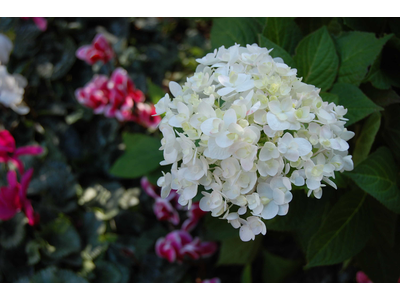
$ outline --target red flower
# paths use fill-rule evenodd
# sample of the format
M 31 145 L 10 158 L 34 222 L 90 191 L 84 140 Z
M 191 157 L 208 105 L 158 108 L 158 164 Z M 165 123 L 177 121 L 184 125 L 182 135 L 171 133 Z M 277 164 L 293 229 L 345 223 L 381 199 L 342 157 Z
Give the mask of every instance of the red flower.
M 137 103 L 135 112 L 134 121 L 142 125 L 147 128 L 156 129 L 158 125 L 161 121 L 161 117 L 159 116 L 153 116 L 156 114 L 156 110 L 154 105 L 153 104 L 143 103 Z
M 91 45 L 86 45 L 81 47 L 76 51 L 76 55 L 79 59 L 83 60 L 89 64 L 92 65 L 98 61 L 103 61 L 101 62 L 106 63 L 111 60 L 114 55 L 114 52 L 111 46 L 103 34 L 100 33 L 96 35 Z
M 27 146 L 16 148 L 15 141 L 11 134 L 6 130 L 2 130 L 4 131 L 0 131 L 0 163 L 6 163 L 10 162 L 16 165 L 18 169 L 20 174 L 24 174 L 24 167 L 22 162 L 19 158 L 19 156 L 24 155 L 38 155 L 42 153 L 43 149 L 39 146 Z
M 9 171 L 7 174 L 8 187 L 0 187 L 0 220 L 6 220 L 11 219 L 17 213 L 23 210 L 28 220 L 29 225 L 33 226 L 39 222 L 39 215 L 34 212 L 31 202 L 26 196 L 27 190 L 33 173 L 33 169 L 29 169 L 21 178 L 21 184 L 19 184 L 17 180 L 17 176 L 15 171 Z

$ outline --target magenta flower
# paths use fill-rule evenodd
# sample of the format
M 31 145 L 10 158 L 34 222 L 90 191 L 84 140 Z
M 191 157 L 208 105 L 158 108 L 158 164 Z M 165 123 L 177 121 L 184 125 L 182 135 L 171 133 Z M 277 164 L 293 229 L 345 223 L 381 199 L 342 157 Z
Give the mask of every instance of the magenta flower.
M 200 209 L 199 204 L 199 202 L 194 202 L 191 207 L 188 211 L 188 219 L 185 220 L 182 225 L 182 230 L 188 231 L 188 232 L 195 228 L 199 221 L 207 212 L 204 211 Z
M 79 48 L 76 52 L 76 56 L 80 59 L 91 65 L 99 61 L 106 63 L 111 60 L 114 55 L 114 52 L 111 46 L 103 34 L 100 33 L 96 35 L 91 45 L 86 45 Z
M 0 220 L 8 220 L 15 216 L 14 215 L 22 210 L 25 214 L 28 219 L 29 225 L 33 226 L 39 222 L 39 215 L 34 212 L 31 202 L 26 196 L 27 190 L 33 173 L 33 169 L 29 169 L 21 178 L 21 184 L 19 184 L 17 180 L 17 176 L 15 171 L 9 171 L 7 174 L 8 187 L 0 187 Z
M 38 146 L 27 146 L 16 148 L 15 141 L 11 134 L 6 130 L 2 130 L 0 133 L 0 163 L 6 163 L 10 162 L 17 166 L 20 174 L 24 174 L 24 167 L 22 162 L 19 158 L 19 156 L 24 155 L 40 155 L 43 151 L 42 147 Z
M 11 219 L 14 215 L 20 211 L 22 207 L 19 196 L 19 183 L 17 182 L 16 173 L 13 171 L 9 171 L 7 174 L 8 187 L 0 187 L 0 220 L 7 220 Z
M 39 30 L 44 31 L 48 30 L 47 29 L 47 20 L 45 18 L 41 17 L 21 17 L 21 19 L 28 20 L 28 19 L 32 19 L 34 23 L 35 23 Z
M 199 238 L 193 239 L 191 235 L 187 232 L 182 230 L 176 230 L 171 232 L 164 238 L 159 238 L 156 243 L 155 249 L 158 256 L 162 258 L 166 258 L 171 263 L 175 261 L 181 263 L 186 256 L 190 257 L 192 259 L 196 260 L 200 258 L 208 257 L 215 253 L 217 249 L 217 244 L 213 242 L 201 242 Z

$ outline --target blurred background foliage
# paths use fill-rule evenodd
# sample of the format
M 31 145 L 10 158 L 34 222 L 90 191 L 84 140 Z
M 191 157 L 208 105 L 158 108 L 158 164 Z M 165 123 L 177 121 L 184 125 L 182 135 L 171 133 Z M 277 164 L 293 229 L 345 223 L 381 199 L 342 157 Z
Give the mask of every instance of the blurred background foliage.
M 21 116 L 6 107 L 0 106 L 0 124 L 13 135 L 18 146 L 38 144 L 46 149 L 41 157 L 24 157 L 25 168 L 33 167 L 35 171 L 28 192 L 34 208 L 41 218 L 39 225 L 30 228 L 21 212 L 9 221 L 0 221 L 0 282 L 195 282 L 200 279 L 219 277 L 222 282 L 354 282 L 356 272 L 361 269 L 375 282 L 396 282 L 400 275 L 400 226 L 397 215 L 400 211 L 400 194 L 398 186 L 400 155 L 399 141 L 400 85 L 400 19 L 379 18 L 48 18 L 48 29 L 43 33 L 31 22 L 17 18 L 0 18 L 0 31 L 12 39 L 15 46 L 8 66 L 9 73 L 20 73 L 28 79 L 24 100 L 31 109 L 29 115 Z M 349 129 L 357 133 L 349 145 L 357 168 L 347 176 L 336 176 L 337 191 L 326 186 L 322 199 L 307 198 L 301 190 L 295 191 L 289 214 L 267 222 L 267 235 L 249 243 L 240 242 L 237 231 L 221 220 L 206 215 L 195 232 L 201 239 L 219 242 L 219 252 L 210 258 L 173 264 L 159 257 L 154 252 L 155 241 L 172 230 L 164 223 L 157 221 L 152 209 L 154 200 L 140 189 L 140 177 L 146 175 L 153 184 L 161 174 L 158 132 L 150 132 L 136 123 L 123 123 L 97 115 L 77 102 L 73 92 L 91 80 L 94 73 L 110 74 L 112 70 L 109 65 L 96 64 L 91 66 L 75 58 L 75 49 L 90 42 L 98 32 L 108 32 L 114 40 L 113 47 L 117 55 L 114 67 L 120 66 L 126 69 L 138 88 L 145 93 L 147 101 L 157 102 L 168 90 L 169 81 L 183 82 L 196 70 L 196 60 L 221 45 L 256 43 L 273 50 L 270 55 L 282 57 L 287 64 L 298 69 L 305 82 L 321 87 L 324 100 L 342 104 L 349 109 Z M 5 185 L 6 169 L 1 165 L 1 186 Z M 143 155 L 147 155 L 148 163 L 143 164 Z

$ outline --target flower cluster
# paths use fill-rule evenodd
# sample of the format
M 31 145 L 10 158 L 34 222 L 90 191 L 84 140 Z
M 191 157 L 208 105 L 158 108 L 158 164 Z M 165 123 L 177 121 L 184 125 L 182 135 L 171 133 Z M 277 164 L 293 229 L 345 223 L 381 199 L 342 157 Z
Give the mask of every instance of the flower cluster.
M 0 133 L 0 163 L 6 163 L 11 162 L 16 166 L 21 177 L 21 183 L 18 183 L 17 178 L 17 174 L 15 171 L 11 170 L 7 173 L 8 187 L 0 187 L 0 220 L 7 220 L 13 217 L 17 213 L 22 210 L 28 219 L 29 224 L 33 226 L 39 222 L 39 215 L 34 212 L 31 202 L 26 195 L 30 180 L 33 174 L 33 169 L 30 169 L 25 172 L 23 163 L 18 157 L 22 155 L 37 155 L 43 152 L 42 147 L 36 146 L 27 146 L 16 148 L 15 141 L 11 134 L 6 130 L 2 130 Z
M 257 234 L 266 234 L 266 226 L 262 220 L 287 215 L 292 197 L 292 186 L 305 186 L 309 197 L 312 193 L 317 199 L 322 197 L 322 188 L 327 184 L 337 188 L 331 178 L 335 177 L 335 171 L 343 172 L 353 169 L 353 161 L 347 151 L 349 147 L 347 141 L 355 135 L 345 128 L 347 108 L 322 101 L 317 87 L 302 82 L 296 75 L 298 71 L 285 64 L 281 58 L 272 58 L 268 49 L 259 47 L 255 44 L 242 47 L 237 44 L 227 49 L 223 46 L 197 60 L 199 64 L 194 75 L 187 80 L 183 87 L 172 81 L 169 86 L 173 97 L 166 94 L 156 105 L 157 115 L 165 114 L 159 127 L 163 135 L 161 150 L 165 156 L 160 165 L 171 165 L 171 170 L 159 179 L 157 183 L 162 189 L 161 196 L 166 197 L 172 189 L 178 191 L 180 205 L 190 205 L 201 187 L 205 189 L 199 206 L 202 210 L 211 212 L 212 216 L 225 219 L 235 228 L 240 228 L 239 235 L 243 241 L 253 240 Z
M 169 233 L 165 238 L 161 238 L 157 240 L 155 250 L 156 248 L 156 254 L 160 257 L 165 258 L 171 263 L 175 261 L 182 262 L 186 255 L 194 260 L 211 256 L 217 249 L 217 245 L 213 242 L 201 242 L 198 237 L 194 238 L 187 232 L 183 230 L 176 230 Z
M 152 116 L 155 112 L 155 107 L 144 102 L 145 98 L 143 93 L 139 90 L 135 88 L 133 81 L 129 77 L 127 71 L 121 68 L 115 69 L 110 78 L 104 75 L 95 75 L 92 80 L 83 87 L 76 90 L 75 95 L 78 101 L 83 105 L 87 107 L 92 108 L 95 114 L 103 114 L 107 117 L 112 118 L 116 118 L 120 121 L 134 121 L 148 128 L 156 128 L 161 118 L 157 116 Z
M 106 63 L 111 60 L 114 56 L 114 52 L 110 44 L 106 38 L 103 34 L 99 33 L 95 37 L 91 45 L 85 45 L 80 47 L 76 52 L 76 56 L 80 59 L 91 65 L 92 65 L 99 61 Z
M 16 74 L 10 75 L 7 70 L 6 66 L 2 65 L 8 63 L 10 54 L 12 50 L 13 46 L 11 40 L 6 36 L 0 33 L 0 101 L 4 106 L 9 107 L 19 114 L 23 115 L 28 113 L 30 109 L 26 106 L 22 104 L 23 97 L 24 93 L 24 89 L 27 85 L 27 81 L 22 75 Z
M 175 230 L 171 232 L 164 238 L 159 238 L 156 243 L 156 254 L 160 257 L 165 258 L 171 262 L 177 261 L 181 263 L 186 254 L 193 259 L 197 259 L 201 257 L 207 257 L 212 255 L 217 249 L 217 244 L 213 242 L 202 242 L 198 237 L 194 238 L 188 233 L 193 230 L 204 215 L 206 213 L 200 209 L 198 203 L 194 203 L 191 208 L 187 212 L 187 219 L 183 221 L 180 230 Z M 159 194 L 159 189 L 151 184 L 144 176 L 141 180 L 141 185 L 144 191 L 151 197 L 155 199 L 153 210 L 158 220 L 163 221 L 167 221 L 173 225 L 178 226 L 180 221 L 178 210 L 185 209 L 176 202 L 178 194 L 172 190 L 170 194 L 164 198 Z

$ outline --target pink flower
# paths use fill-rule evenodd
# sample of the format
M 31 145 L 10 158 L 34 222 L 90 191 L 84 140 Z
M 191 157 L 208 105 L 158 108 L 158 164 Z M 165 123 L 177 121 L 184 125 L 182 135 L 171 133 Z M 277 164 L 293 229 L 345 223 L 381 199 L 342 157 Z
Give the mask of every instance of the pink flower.
M 137 103 L 134 120 L 135 118 L 135 122 L 136 122 L 142 125 L 147 128 L 156 129 L 161 120 L 161 116 L 153 116 L 156 114 L 156 110 L 154 105 L 153 104 L 143 103 Z
M 33 226 L 39 222 L 39 215 L 34 212 L 31 202 L 26 196 L 27 190 L 33 173 L 33 169 L 29 169 L 21 178 L 21 184 L 19 184 L 17 180 L 17 176 L 15 171 L 9 171 L 7 174 L 7 179 L 9 186 L 0 188 L 0 220 L 6 220 L 11 219 L 17 213 L 23 210 L 28 220 L 29 225 Z
M 80 59 L 91 65 L 92 65 L 98 61 L 103 61 L 101 62 L 106 63 L 111 60 L 114 55 L 114 52 L 111 46 L 103 34 L 100 33 L 96 35 L 91 45 L 86 45 L 79 48 L 76 52 L 76 56 Z
M 41 17 L 21 17 L 21 19 L 28 20 L 28 19 L 32 19 L 34 23 L 35 23 L 39 30 L 44 31 L 46 31 L 47 27 L 47 20 L 45 18 Z
M 75 91 L 75 95 L 79 103 L 85 106 L 93 109 L 95 114 L 100 114 L 104 112 L 105 108 L 109 101 L 109 91 L 107 88 L 108 79 L 107 76 L 101 75 L 95 75 L 89 83 L 87 84 L 83 88 L 79 88 Z
M 193 239 L 191 235 L 187 232 L 182 230 L 176 230 L 171 232 L 164 238 L 159 238 L 156 243 L 155 249 L 158 256 L 162 258 L 166 258 L 171 263 L 175 261 L 182 262 L 185 256 L 187 256 L 195 260 L 200 259 L 198 258 L 208 257 L 215 253 L 217 249 L 216 243 L 212 242 L 201 242 L 199 238 Z
M 359 270 L 356 274 L 356 281 L 359 283 L 372 283 L 372 282 L 369 278 L 364 272 L 360 271 Z
M 153 210 L 156 216 L 159 221 L 168 221 L 174 225 L 178 225 L 180 221 L 179 215 L 177 211 L 171 203 L 171 200 L 175 198 L 177 195 L 175 191 L 172 191 L 168 197 L 164 199 L 159 195 L 158 187 L 153 186 L 145 176 L 141 180 L 141 185 L 143 189 L 148 195 L 156 200 L 153 206 Z
M 220 278 L 216 277 L 215 278 L 209 279 L 205 279 L 200 282 L 201 283 L 221 283 L 221 282 Z
M 158 198 L 154 204 L 153 206 L 153 210 L 156 216 L 159 221 L 167 221 L 173 224 L 174 225 L 178 225 L 180 221 L 179 215 L 178 213 L 167 199 Z
M 22 162 L 19 158 L 19 156 L 24 155 L 38 155 L 42 153 L 43 149 L 39 146 L 27 146 L 16 148 L 15 141 L 11 134 L 6 130 L 2 130 L 0 133 L 0 163 L 6 163 L 10 162 L 17 166 L 20 174 L 24 174 L 24 167 Z
M 199 221 L 207 212 L 202 211 L 199 206 L 199 202 L 194 202 L 191 207 L 188 211 L 188 219 L 185 220 L 182 225 L 182 230 L 189 231 L 190 231 L 195 228 Z

